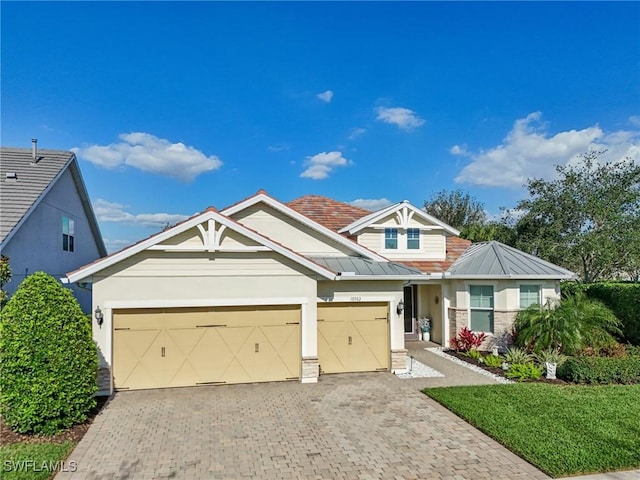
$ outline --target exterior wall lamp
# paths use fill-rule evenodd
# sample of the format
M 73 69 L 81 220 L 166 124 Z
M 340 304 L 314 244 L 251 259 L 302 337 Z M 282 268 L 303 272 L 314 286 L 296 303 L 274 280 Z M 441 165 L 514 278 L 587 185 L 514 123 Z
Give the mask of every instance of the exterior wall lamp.
M 104 316 L 99 306 L 97 306 L 96 311 L 95 309 L 94 315 L 98 325 L 101 327 L 104 320 Z
M 404 309 L 404 303 L 402 299 L 398 304 L 397 307 L 397 314 L 400 315 L 401 315 Z

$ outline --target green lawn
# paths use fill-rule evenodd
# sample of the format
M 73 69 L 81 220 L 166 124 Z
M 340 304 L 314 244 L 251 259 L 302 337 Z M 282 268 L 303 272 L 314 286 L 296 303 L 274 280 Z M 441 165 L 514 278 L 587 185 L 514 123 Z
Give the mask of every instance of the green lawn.
M 425 393 L 552 477 L 640 468 L 640 385 L 588 386 L 562 386 L 537 383 L 435 388 L 424 389 Z
M 53 477 L 56 472 L 64 469 L 72 471 L 74 465 L 67 462 L 62 463 L 75 445 L 73 442 L 68 441 L 62 444 L 56 443 L 40 443 L 28 444 L 22 443 L 4 446 L 0 447 L 0 479 L 5 480 L 46 480 Z

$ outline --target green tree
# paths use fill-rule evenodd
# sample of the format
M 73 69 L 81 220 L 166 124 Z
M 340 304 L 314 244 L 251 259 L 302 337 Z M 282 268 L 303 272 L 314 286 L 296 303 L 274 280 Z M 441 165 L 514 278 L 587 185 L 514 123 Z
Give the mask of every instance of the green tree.
M 474 242 L 481 242 L 495 240 L 511 246 L 515 246 L 516 238 L 514 228 L 507 224 L 493 221 L 480 224 L 475 224 L 463 227 L 460 234 L 461 237 Z
M 564 354 L 575 355 L 588 346 L 598 349 L 617 343 L 614 336 L 621 335 L 620 322 L 611 311 L 601 302 L 580 294 L 564 298 L 557 308 L 549 302 L 544 305 L 533 305 L 517 314 L 514 324 L 515 336 L 514 341 L 516 345 L 537 353 L 549 350 L 559 351 Z
M 603 152 L 591 151 L 580 157 L 580 162 L 556 167 L 557 180 L 529 179 L 527 187 L 531 198 L 519 202 L 516 209 L 525 213 L 515 222 L 516 247 L 580 273 L 583 281 L 588 282 L 616 277 L 623 273 L 633 276 L 637 275 L 640 262 L 640 166 L 630 159 L 614 163 L 598 163 L 599 158 Z
M 5 284 L 9 282 L 11 278 L 12 274 L 9 262 L 9 258 L 1 254 L 0 259 L 0 309 L 6 304 L 8 295 L 4 288 Z
M 96 378 L 98 362 L 96 347 L 92 339 L 91 324 L 84 314 L 71 292 L 50 276 L 41 271 L 27 277 L 7 303 L 0 315 L 0 413 L 7 424 L 19 433 L 33 433 L 52 434 L 59 430 L 84 421 L 95 404 L 94 394 L 97 390 Z
M 484 204 L 468 193 L 458 190 L 452 191 L 442 190 L 436 193 L 428 200 L 424 204 L 424 209 L 427 213 L 449 225 L 459 230 L 472 225 L 483 224 L 486 219 Z

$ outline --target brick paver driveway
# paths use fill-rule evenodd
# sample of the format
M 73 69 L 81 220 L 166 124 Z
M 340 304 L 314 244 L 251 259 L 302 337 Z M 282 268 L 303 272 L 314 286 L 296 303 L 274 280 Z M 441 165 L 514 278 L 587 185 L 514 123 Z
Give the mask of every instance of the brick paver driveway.
M 546 476 L 403 381 L 388 373 L 372 373 L 331 376 L 323 376 L 318 384 L 280 383 L 154 390 L 118 393 L 98 417 L 84 438 L 67 460 L 77 462 L 78 470 L 74 473 L 60 473 L 57 480 L 104 479 L 150 479 L 167 478 L 196 479 L 247 478 L 374 479 L 380 478 L 435 479 L 534 479 Z

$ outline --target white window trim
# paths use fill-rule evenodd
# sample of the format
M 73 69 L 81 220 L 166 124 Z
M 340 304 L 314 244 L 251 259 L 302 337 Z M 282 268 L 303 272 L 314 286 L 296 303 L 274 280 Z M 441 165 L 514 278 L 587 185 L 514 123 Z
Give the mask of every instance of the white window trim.
M 400 228 L 396 226 L 397 227 L 387 227 L 383 230 L 382 241 L 382 246 L 381 251 L 386 252 L 398 252 L 402 251 L 401 246 L 401 239 L 403 236 Z M 395 229 L 397 232 L 396 243 L 397 241 L 397 248 L 391 249 L 386 248 L 386 229 Z
M 467 327 L 474 333 L 484 333 L 493 336 L 495 332 L 483 331 L 477 331 L 472 329 L 471 324 L 471 301 L 470 286 L 491 286 L 493 289 L 493 306 L 492 310 L 494 314 L 493 322 L 495 331 L 496 297 L 498 289 L 497 288 L 497 283 L 493 282 L 474 281 L 465 283 L 466 289 L 467 313 Z
M 423 246 L 423 227 L 411 227 L 405 228 L 398 226 L 385 226 L 383 232 L 381 240 L 382 239 L 380 253 L 396 253 L 404 255 L 409 255 L 417 253 L 424 253 Z M 386 229 L 397 229 L 397 249 L 390 249 L 386 248 Z M 408 229 L 414 229 L 418 230 L 418 239 L 419 245 L 417 249 L 408 249 Z M 445 251 L 446 249 L 446 239 L 445 241 Z

